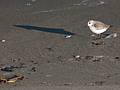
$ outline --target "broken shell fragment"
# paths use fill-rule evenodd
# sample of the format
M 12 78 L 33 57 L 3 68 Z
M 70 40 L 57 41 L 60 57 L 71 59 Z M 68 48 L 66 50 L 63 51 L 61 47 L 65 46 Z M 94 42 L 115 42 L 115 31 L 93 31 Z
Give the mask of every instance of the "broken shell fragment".
M 112 38 L 116 38 L 118 36 L 117 33 L 112 33 L 114 34 L 111 34 L 106 37 L 105 38 L 105 39 Z
M 8 73 L 10 74 L 5 74 L 0 76 L 0 83 L 9 83 L 7 84 L 14 83 L 15 85 L 16 81 L 21 80 L 23 80 L 24 76 L 13 74 Z
M 66 35 L 65 38 L 71 38 L 73 36 L 71 35 Z
M 7 83 L 14 83 L 18 80 L 21 80 L 25 77 L 21 76 L 17 76 L 13 78 L 8 80 Z

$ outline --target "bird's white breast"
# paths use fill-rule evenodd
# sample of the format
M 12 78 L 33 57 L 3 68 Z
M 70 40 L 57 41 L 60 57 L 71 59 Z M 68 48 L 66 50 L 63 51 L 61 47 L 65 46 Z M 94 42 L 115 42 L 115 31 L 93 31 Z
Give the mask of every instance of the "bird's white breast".
M 100 29 L 99 30 L 94 27 L 89 27 L 92 32 L 98 34 L 100 34 L 106 31 L 107 29 L 108 28 Z

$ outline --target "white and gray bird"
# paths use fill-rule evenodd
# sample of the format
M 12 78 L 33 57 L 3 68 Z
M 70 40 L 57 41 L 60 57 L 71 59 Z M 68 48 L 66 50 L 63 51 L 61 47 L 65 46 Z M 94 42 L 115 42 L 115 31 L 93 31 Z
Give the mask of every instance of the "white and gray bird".
M 97 34 L 101 34 L 108 30 L 110 26 L 110 25 L 105 24 L 102 22 L 93 20 L 89 20 L 88 22 L 88 26 L 93 33 Z

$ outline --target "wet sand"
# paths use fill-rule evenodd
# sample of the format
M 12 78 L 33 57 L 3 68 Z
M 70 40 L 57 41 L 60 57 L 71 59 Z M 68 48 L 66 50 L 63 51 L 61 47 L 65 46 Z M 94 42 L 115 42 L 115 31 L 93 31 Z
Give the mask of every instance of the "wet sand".
M 84 87 L 80 86 L 82 87 L 68 87 L 62 86 L 50 87 L 46 86 L 46 87 L 39 86 L 35 87 L 25 87 L 21 86 L 23 87 L 16 87 L 12 88 L 12 87 L 8 89 L 9 88 L 1 88 L 4 90 L 14 90 L 12 89 L 17 90 L 119 90 L 120 87 L 116 86 L 98 86 L 92 87 L 94 86 L 90 87 L 86 87 L 88 86 Z
M 80 90 L 90 90 L 89 87 L 95 90 L 110 90 L 112 87 L 112 90 L 118 90 L 120 83 L 120 44 L 120 38 L 119 33 L 116 38 L 103 39 L 103 44 L 99 45 L 92 43 L 93 39 L 91 38 L 92 33 L 87 26 L 88 19 L 93 19 L 102 21 L 115 27 L 119 27 L 120 19 L 120 11 L 119 0 L 101 0 L 104 2 L 100 2 L 100 0 L 85 0 L 87 1 L 79 0 L 50 0 L 52 1 L 44 0 L 38 0 L 34 1 L 30 0 L 1 0 L 0 7 L 0 22 L 1 20 L 0 29 L 0 67 L 7 66 L 17 66 L 17 68 L 12 68 L 12 72 L 4 71 L 0 71 L 1 74 L 10 73 L 15 73 L 23 75 L 25 77 L 22 81 L 17 81 L 15 87 L 7 84 L 1 85 L 1 89 L 9 89 L 9 87 L 15 88 L 15 90 L 21 90 L 25 90 L 33 87 L 35 89 L 41 88 L 41 90 L 53 90 L 53 88 L 56 90 L 62 90 L 58 88 L 64 87 L 63 90 L 69 90 L 71 87 L 73 90 L 77 90 L 82 87 L 84 87 Z M 71 38 L 66 38 L 64 37 L 69 34 L 73 34 Z M 3 39 L 6 42 L 2 42 Z M 79 58 L 75 57 L 79 55 Z M 100 88 L 95 89 L 99 86 Z

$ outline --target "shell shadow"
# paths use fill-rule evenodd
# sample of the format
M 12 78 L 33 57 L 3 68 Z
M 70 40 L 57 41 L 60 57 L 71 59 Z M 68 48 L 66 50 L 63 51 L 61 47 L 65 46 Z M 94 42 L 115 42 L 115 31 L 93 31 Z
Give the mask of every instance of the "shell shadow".
M 42 27 L 30 25 L 24 25 L 20 24 L 18 25 L 13 25 L 13 26 L 21 28 L 28 30 L 31 30 L 35 31 L 33 30 L 39 31 L 46 32 L 59 34 L 68 35 L 74 35 L 76 34 L 68 31 L 63 30 L 65 29 L 59 28 L 54 28 Z

